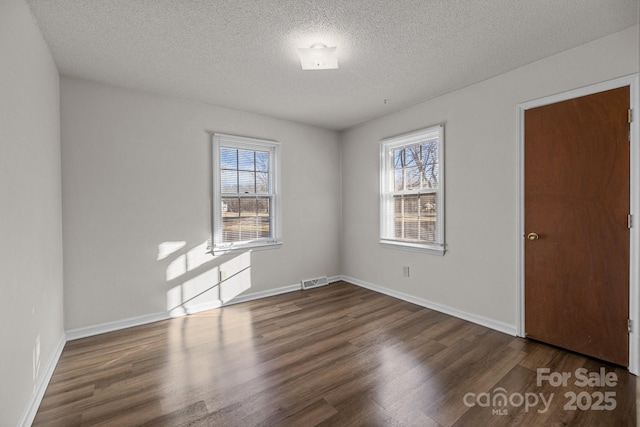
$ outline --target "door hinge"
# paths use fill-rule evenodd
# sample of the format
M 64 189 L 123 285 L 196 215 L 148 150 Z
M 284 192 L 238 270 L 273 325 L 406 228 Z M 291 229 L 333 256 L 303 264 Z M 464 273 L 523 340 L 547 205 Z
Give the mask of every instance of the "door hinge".
M 632 320 L 630 319 L 628 319 L 628 332 L 631 333 L 632 331 Z
M 633 225 L 632 220 L 632 215 L 630 214 L 628 215 L 627 224 L 628 228 L 631 229 Z
M 628 109 L 628 123 L 632 123 L 632 109 Z

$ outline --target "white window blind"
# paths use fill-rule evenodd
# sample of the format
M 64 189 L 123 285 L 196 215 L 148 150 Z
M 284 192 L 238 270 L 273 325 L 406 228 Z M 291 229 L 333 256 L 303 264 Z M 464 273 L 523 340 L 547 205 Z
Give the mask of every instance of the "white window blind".
M 280 230 L 279 197 L 280 196 L 278 170 L 280 145 L 276 142 L 216 133 L 213 137 L 213 240 L 212 248 L 214 253 L 220 253 L 281 244 Z
M 380 140 L 380 242 L 444 255 L 444 125 L 438 125 L 387 139 Z

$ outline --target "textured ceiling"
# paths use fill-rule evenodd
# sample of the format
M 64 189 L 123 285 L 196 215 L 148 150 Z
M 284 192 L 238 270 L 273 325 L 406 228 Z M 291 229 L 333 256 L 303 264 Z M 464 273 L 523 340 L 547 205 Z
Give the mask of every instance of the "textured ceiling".
M 463 87 L 637 24 L 639 0 L 217 0 L 27 0 L 50 48 L 61 73 L 130 88 L 154 92 L 339 130 Z M 301 71 L 296 47 L 309 47 L 314 42 L 338 47 L 339 70 Z

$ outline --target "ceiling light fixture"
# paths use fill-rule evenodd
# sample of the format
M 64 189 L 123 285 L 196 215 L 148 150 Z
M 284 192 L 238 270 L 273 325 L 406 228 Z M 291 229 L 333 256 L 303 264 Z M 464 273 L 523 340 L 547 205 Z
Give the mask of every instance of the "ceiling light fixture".
M 327 47 L 325 44 L 317 43 L 308 48 L 297 48 L 300 59 L 302 70 L 317 70 L 338 69 L 337 55 L 335 51 L 337 47 Z

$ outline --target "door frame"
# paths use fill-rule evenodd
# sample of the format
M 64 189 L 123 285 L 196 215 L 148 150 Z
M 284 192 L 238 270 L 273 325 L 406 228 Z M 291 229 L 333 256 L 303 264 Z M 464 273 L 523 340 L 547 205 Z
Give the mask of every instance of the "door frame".
M 633 118 L 630 128 L 630 213 L 633 217 L 633 225 L 630 232 L 629 314 L 632 324 L 632 330 L 629 336 L 629 371 L 635 375 L 640 375 L 640 223 L 640 73 L 622 77 L 530 101 L 517 104 L 517 123 L 518 145 L 517 149 L 518 185 L 517 230 L 518 241 L 517 246 L 517 257 L 518 261 L 517 270 L 518 283 L 517 290 L 517 336 L 525 337 L 525 310 L 524 297 L 525 293 L 524 264 L 524 155 L 524 118 L 526 110 L 567 100 L 625 86 L 630 86 L 630 107 L 633 111 Z

